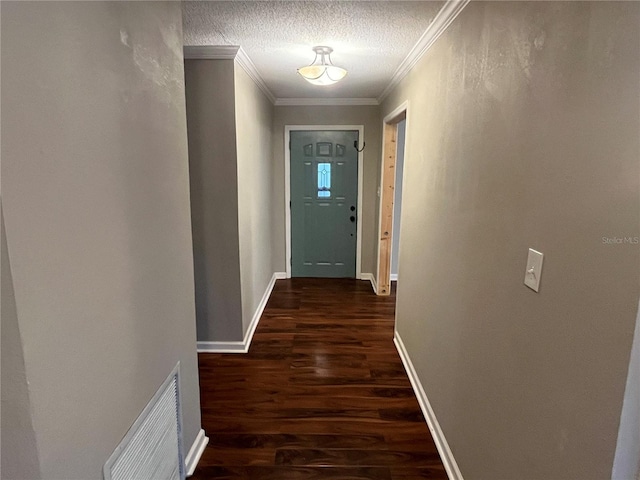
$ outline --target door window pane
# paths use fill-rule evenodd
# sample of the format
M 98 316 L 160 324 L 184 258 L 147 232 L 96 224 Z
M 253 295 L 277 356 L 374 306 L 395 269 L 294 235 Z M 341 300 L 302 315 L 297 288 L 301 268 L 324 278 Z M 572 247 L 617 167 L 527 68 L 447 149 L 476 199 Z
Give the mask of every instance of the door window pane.
M 328 142 L 318 142 L 317 145 L 317 156 L 321 156 L 330 157 L 332 156 L 332 148 L 333 144 Z
M 318 197 L 321 198 L 329 198 L 331 195 L 331 163 L 318 163 L 317 170 L 318 176 L 317 174 Z
M 305 156 L 309 157 L 313 156 L 313 144 L 308 144 L 303 147 Z

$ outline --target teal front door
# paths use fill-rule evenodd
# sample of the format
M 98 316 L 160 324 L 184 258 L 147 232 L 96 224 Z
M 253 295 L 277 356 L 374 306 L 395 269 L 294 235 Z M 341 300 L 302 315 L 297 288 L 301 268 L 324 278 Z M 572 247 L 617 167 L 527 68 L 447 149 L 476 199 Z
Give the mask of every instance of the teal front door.
M 341 277 L 356 278 L 357 214 L 358 155 L 353 143 L 358 140 L 358 131 L 292 131 L 290 136 L 291 248 L 291 271 L 293 277 Z

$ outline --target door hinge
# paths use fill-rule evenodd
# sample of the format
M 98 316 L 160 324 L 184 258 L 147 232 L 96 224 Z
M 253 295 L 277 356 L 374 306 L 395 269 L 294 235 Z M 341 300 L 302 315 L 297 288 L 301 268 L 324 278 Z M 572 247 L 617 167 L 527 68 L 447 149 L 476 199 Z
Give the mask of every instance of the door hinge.
M 292 205 L 291 201 L 290 200 L 289 204 L 290 210 Z
M 289 150 L 291 150 L 291 141 L 289 141 Z

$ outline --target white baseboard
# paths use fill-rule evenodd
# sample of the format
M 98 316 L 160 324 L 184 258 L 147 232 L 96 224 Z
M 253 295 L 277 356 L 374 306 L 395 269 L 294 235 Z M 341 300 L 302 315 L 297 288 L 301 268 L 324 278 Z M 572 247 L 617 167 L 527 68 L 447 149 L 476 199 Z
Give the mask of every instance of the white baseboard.
M 394 331 L 394 342 L 402 361 L 430 431 L 447 473 L 450 480 L 463 480 L 463 478 L 456 461 L 436 417 L 425 392 L 418 378 L 402 340 L 397 331 Z
M 398 274 L 390 274 L 390 281 L 397 281 L 398 279 Z
M 185 459 L 185 471 L 187 477 L 192 476 L 194 472 L 199 461 L 201 457 L 204 452 L 205 448 L 209 441 L 209 439 L 206 435 L 204 430 L 201 428 Z
M 377 293 L 377 287 L 375 278 L 373 274 L 371 273 L 361 273 L 361 274 L 360 278 L 363 280 L 368 281 L 371 283 L 374 293 L 378 294 Z
M 247 353 L 248 349 L 244 341 L 197 341 L 197 349 L 198 353 Z
M 272 277 L 259 304 L 258 305 L 247 330 L 242 341 L 197 341 L 197 350 L 201 353 L 247 353 L 249 349 L 252 339 L 262 314 L 270 296 L 273 288 L 277 279 L 286 279 L 286 272 L 275 272 Z

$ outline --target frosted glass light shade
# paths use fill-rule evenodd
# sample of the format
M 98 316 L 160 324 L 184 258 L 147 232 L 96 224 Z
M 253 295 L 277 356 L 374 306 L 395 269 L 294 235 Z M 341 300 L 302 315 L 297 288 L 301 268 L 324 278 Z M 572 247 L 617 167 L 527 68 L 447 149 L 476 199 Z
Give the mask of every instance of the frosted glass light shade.
M 314 60 L 314 64 L 299 68 L 297 71 L 302 77 L 310 83 L 316 85 L 325 86 L 333 84 L 341 80 L 346 76 L 347 72 L 344 68 L 332 65 L 330 58 L 330 54 L 332 50 L 330 47 L 313 47 L 316 54 L 316 60 L 320 57 L 320 64 Z M 325 56 L 330 59 L 327 63 Z
M 298 73 L 309 82 L 315 85 L 331 85 L 343 79 L 347 73 L 346 69 L 332 65 L 310 65 L 298 69 Z

